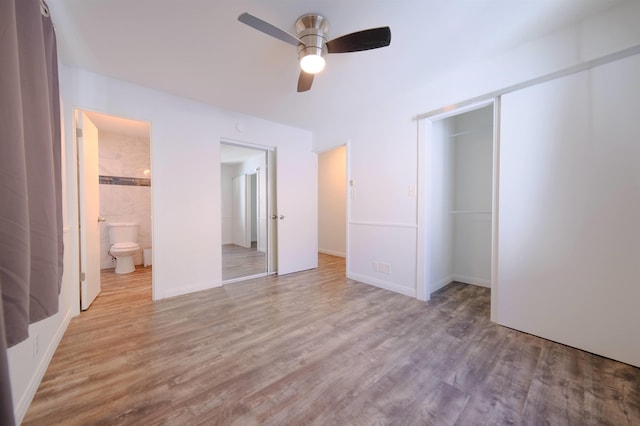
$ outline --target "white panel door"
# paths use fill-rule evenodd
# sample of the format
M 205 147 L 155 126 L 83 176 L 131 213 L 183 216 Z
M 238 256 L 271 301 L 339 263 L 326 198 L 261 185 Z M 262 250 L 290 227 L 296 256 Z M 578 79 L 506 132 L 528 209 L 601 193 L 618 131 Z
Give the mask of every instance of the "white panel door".
M 232 236 L 233 244 L 243 247 L 250 247 L 250 229 L 247 222 L 250 220 L 247 210 L 247 180 L 245 175 L 234 177 L 232 181 Z
M 98 129 L 83 112 L 78 112 L 77 119 L 77 126 L 79 130 L 77 139 L 78 145 L 79 198 L 80 210 L 80 252 L 81 274 L 81 310 L 87 310 L 101 290 L 100 277 L 100 230 L 99 213 L 100 209 L 99 196 L 98 143 Z
M 293 144 L 279 145 L 276 152 L 277 164 L 276 170 L 277 188 L 277 256 L 278 274 L 282 275 L 303 270 L 316 268 L 318 264 L 317 203 L 317 155 L 306 147 Z
M 640 289 L 640 166 L 640 121 L 637 116 L 640 93 L 640 56 L 637 55 L 506 95 L 502 99 L 501 116 L 499 222 L 498 323 L 640 367 L 640 340 L 638 336 Z

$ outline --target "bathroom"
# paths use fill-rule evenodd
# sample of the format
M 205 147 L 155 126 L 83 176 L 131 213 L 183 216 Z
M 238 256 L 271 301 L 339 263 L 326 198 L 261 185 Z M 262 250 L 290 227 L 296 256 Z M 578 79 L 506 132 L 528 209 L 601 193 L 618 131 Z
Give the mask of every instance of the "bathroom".
M 128 269 L 123 270 L 115 269 L 117 265 L 116 257 L 111 249 L 112 245 L 110 238 L 109 231 L 113 224 L 126 225 L 137 224 L 138 239 L 132 243 L 138 243 L 138 248 L 132 250 L 132 263 L 137 268 L 151 266 L 152 229 L 151 220 L 151 181 L 150 158 L 150 128 L 148 123 L 131 120 L 94 113 L 87 114 L 96 125 L 99 133 L 98 154 L 100 221 L 100 268 L 103 273 L 113 271 L 122 274 L 127 273 Z M 125 262 L 120 260 L 122 268 Z

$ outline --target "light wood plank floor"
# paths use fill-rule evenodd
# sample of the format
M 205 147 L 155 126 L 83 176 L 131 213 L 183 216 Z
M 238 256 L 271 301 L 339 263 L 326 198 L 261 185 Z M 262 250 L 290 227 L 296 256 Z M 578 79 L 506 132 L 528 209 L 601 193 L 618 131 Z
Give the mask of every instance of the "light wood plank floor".
M 222 246 L 222 277 L 223 281 L 265 273 L 267 270 L 266 256 L 264 252 L 258 251 L 255 247 L 251 248 L 246 248 L 231 244 L 226 244 Z
M 133 274 L 104 281 L 104 290 L 88 311 L 73 319 L 52 361 L 26 417 L 24 425 L 138 424 L 329 425 L 365 425 L 386 424 L 409 425 L 483 425 L 506 424 L 541 425 L 640 425 L 640 369 L 493 324 L 489 320 L 489 289 L 456 283 L 446 286 L 427 303 L 345 279 L 343 259 L 321 255 L 319 269 L 280 277 L 273 276 L 228 285 L 224 287 L 155 302 L 150 301 L 149 269 L 139 269 Z

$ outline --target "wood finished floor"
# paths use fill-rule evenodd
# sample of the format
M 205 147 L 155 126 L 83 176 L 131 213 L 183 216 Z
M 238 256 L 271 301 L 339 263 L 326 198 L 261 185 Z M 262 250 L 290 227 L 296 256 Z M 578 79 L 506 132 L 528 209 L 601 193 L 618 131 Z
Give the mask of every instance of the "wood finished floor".
M 222 246 L 222 277 L 223 281 L 265 273 L 267 270 L 266 256 L 264 252 L 258 251 L 255 247 L 247 248 L 231 244 L 226 244 Z
M 150 269 L 138 269 L 134 274 L 104 279 L 104 289 L 91 308 L 71 321 L 23 423 L 27 425 L 135 424 L 318 425 L 492 425 L 496 424 L 549 425 L 640 425 L 640 369 L 496 325 L 489 321 L 489 289 L 454 283 L 435 294 L 428 303 L 345 279 L 343 259 L 321 254 L 319 269 L 280 277 L 271 276 L 155 302 L 151 302 Z

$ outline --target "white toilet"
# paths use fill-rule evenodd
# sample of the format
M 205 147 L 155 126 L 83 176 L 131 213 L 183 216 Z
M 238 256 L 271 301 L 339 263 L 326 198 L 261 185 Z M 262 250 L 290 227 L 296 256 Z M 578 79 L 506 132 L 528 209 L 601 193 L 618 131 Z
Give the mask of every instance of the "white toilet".
M 107 223 L 110 245 L 109 254 L 116 258 L 116 263 L 115 274 L 124 274 L 132 272 L 135 270 L 133 255 L 139 251 L 140 247 L 138 243 L 138 224 L 126 222 L 120 223 Z

